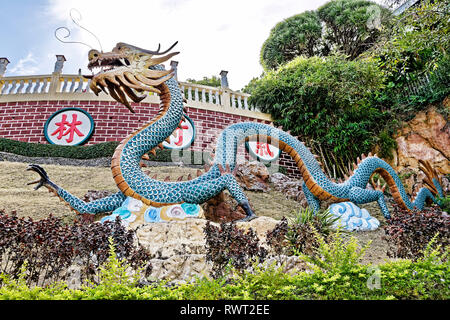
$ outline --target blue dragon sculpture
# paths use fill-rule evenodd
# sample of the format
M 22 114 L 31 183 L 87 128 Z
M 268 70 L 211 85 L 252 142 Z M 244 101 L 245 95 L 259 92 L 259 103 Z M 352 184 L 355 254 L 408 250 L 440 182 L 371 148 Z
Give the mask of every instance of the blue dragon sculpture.
M 155 153 L 156 148 L 162 148 L 162 142 L 168 139 L 177 128 L 184 115 L 183 97 L 177 82 L 173 77 L 175 71 L 166 69 L 161 64 L 180 52 L 174 52 L 166 55 L 177 43 L 164 52 L 147 50 L 124 43 L 118 43 L 112 51 L 105 53 L 94 50 L 90 50 L 88 68 L 93 71 L 91 77 L 90 88 L 97 96 L 102 90 L 134 112 L 126 96 L 137 103 L 146 97 L 138 94 L 148 91 L 157 93 L 161 101 L 159 113 L 144 126 L 127 136 L 116 149 L 111 162 L 111 168 L 114 179 L 120 191 L 110 196 L 87 203 L 71 194 L 51 181 L 43 168 L 31 163 L 27 170 L 36 171 L 41 178 L 28 184 L 36 184 L 35 189 L 45 186 L 78 213 L 95 214 L 112 211 L 119 207 L 128 196 L 142 201 L 146 204 L 157 207 L 184 202 L 195 204 L 203 203 L 226 189 L 244 210 L 247 216 L 242 221 L 248 221 L 256 217 L 245 194 L 233 175 L 236 167 L 236 153 L 238 145 L 245 141 L 263 140 L 276 145 L 294 159 L 303 177 L 303 190 L 310 206 L 316 211 L 320 209 L 320 201 L 340 202 L 349 201 L 359 204 L 377 201 L 385 217 L 390 218 L 382 190 L 366 189 L 372 174 L 377 173 L 383 177 L 389 187 L 394 199 L 400 206 L 411 210 L 415 208 L 421 209 L 427 201 L 435 201 L 435 196 L 444 197 L 439 176 L 429 163 L 421 161 L 426 176 L 425 183 L 428 185 L 419 191 L 414 201 L 410 201 L 397 174 L 386 162 L 375 156 L 363 157 L 362 161 L 358 159 L 358 164 L 352 176 L 344 183 L 336 183 L 327 178 L 314 156 L 304 144 L 290 134 L 270 125 L 252 122 L 237 123 L 226 128 L 221 134 L 217 142 L 214 159 L 209 170 L 203 174 L 188 181 L 171 182 L 152 179 L 141 170 L 140 161 L 149 152 Z

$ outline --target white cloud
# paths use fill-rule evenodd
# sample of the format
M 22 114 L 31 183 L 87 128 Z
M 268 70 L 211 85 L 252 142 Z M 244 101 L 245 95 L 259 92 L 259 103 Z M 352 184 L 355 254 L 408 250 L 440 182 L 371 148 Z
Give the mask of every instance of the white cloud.
M 26 57 L 19 60 L 16 65 L 8 69 L 8 73 L 12 74 L 13 75 L 31 75 L 36 74 L 39 69 L 38 64 L 32 52 L 29 52 Z
M 66 26 L 73 30 L 71 40 L 85 42 L 94 47 L 99 47 L 94 37 L 87 32 L 78 28 L 70 21 L 69 12 L 71 8 L 76 8 L 82 15 L 81 24 L 100 38 L 104 51 L 110 51 L 117 42 L 125 42 L 149 49 L 156 49 L 160 42 L 162 50 L 178 40 L 179 44 L 174 48 L 182 53 L 172 59 L 179 61 L 178 74 L 180 81 L 188 78 L 201 79 L 205 76 L 219 75 L 221 70 L 227 70 L 230 87 L 236 90 L 241 88 L 253 78 L 260 75 L 262 71 L 259 61 L 260 48 L 267 38 L 272 27 L 283 19 L 308 10 L 314 10 L 330 0 L 313 0 L 309 1 L 289 0 L 262 0 L 256 1 L 224 0 L 154 0 L 150 1 L 134 0 L 48 0 L 47 21 L 54 23 L 55 27 Z M 80 67 L 86 73 L 88 47 L 74 44 L 62 44 L 52 37 L 51 54 L 65 54 L 67 60 L 64 71 L 76 73 Z

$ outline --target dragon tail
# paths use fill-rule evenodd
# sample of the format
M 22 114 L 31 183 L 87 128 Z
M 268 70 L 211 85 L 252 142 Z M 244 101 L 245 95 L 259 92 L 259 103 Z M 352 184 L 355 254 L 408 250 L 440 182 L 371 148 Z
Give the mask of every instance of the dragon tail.
M 126 198 L 120 191 L 110 196 L 106 197 L 90 202 L 86 202 L 71 194 L 51 181 L 48 176 L 47 172 L 41 167 L 35 164 L 30 164 L 27 170 L 29 171 L 33 171 L 39 174 L 40 178 L 38 180 L 28 183 L 28 185 L 37 184 L 34 189 L 36 190 L 44 186 L 52 193 L 56 195 L 62 201 L 72 210 L 80 214 L 88 213 L 89 214 L 94 214 L 113 211 L 121 205 Z
M 437 196 L 443 197 L 444 195 L 441 185 L 442 181 L 437 172 L 428 161 L 419 160 L 420 164 L 419 169 L 423 171 L 426 176 L 424 180 L 425 187 L 422 187 L 417 193 L 417 194 L 410 198 L 406 192 L 400 179 L 394 170 L 389 165 L 379 158 L 375 158 L 377 162 L 377 169 L 371 173 L 371 177 L 376 173 L 380 175 L 385 181 L 395 202 L 402 208 L 408 210 L 412 210 L 416 208 L 422 210 L 426 203 L 437 202 L 435 198 Z M 378 187 L 372 183 L 375 189 Z M 374 158 L 367 158 L 367 160 L 371 159 Z M 359 170 L 360 165 L 358 167 Z

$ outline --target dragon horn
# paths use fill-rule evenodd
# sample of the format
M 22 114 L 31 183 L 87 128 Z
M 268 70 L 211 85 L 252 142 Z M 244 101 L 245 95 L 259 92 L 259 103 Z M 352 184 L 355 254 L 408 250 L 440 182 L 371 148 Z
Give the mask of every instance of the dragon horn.
M 202 175 L 202 171 L 198 169 L 197 168 L 197 173 L 196 171 L 197 177 L 198 177 Z
M 168 60 L 174 56 L 180 53 L 181 52 L 174 52 L 165 56 L 153 59 L 151 59 L 151 66 L 154 65 L 160 64 Z
M 170 181 L 170 176 L 167 176 L 164 180 L 164 182 L 166 182 Z
M 164 54 L 168 52 L 175 47 L 178 43 L 178 41 L 177 41 L 165 51 L 163 52 L 159 52 L 159 51 L 161 47 L 160 43 L 158 46 L 158 49 L 155 51 L 150 50 L 141 48 L 136 46 L 121 42 L 116 44 L 116 47 L 127 46 L 131 48 L 148 54 L 155 55 L 160 55 Z
M 156 174 L 151 178 L 154 180 L 158 179 L 157 178 L 157 174 Z
M 178 182 L 183 181 L 184 176 L 182 174 L 180 177 L 178 177 L 177 181 L 180 181 Z

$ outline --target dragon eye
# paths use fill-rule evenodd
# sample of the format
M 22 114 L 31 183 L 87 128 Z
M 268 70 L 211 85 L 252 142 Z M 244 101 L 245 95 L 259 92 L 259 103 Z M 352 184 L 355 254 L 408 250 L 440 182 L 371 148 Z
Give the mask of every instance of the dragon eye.
M 97 57 L 98 57 L 98 53 L 97 55 L 96 53 L 92 56 Z

